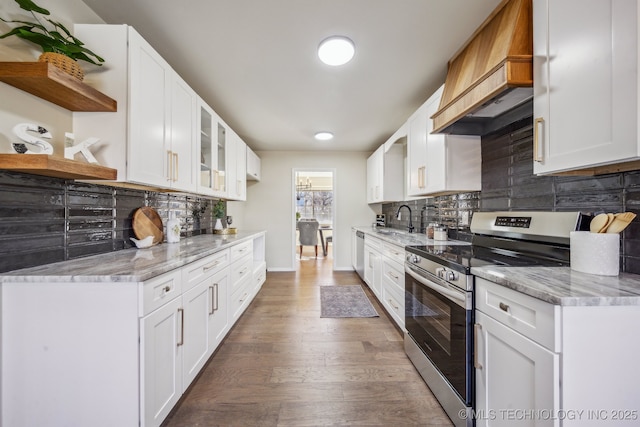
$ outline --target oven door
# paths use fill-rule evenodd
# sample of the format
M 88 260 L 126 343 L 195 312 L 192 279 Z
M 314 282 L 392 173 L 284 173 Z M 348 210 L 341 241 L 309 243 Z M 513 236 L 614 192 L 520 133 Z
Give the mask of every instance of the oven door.
M 472 362 L 472 333 L 471 329 L 473 324 L 472 293 L 464 291 L 419 268 L 405 264 L 405 325 L 407 332 L 466 404 L 470 406 L 472 402 L 473 379 Z

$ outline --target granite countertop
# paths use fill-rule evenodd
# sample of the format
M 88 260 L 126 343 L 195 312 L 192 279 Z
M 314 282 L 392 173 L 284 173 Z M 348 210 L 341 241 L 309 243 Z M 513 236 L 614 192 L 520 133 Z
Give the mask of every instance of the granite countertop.
M 262 231 L 239 231 L 234 235 L 207 234 L 181 239 L 179 243 L 164 243 L 143 249 L 133 248 L 66 261 L 6 272 L 0 275 L 0 282 L 126 282 L 141 282 L 170 271 L 213 254 L 234 245 L 254 238 L 266 232 Z
M 522 293 L 555 305 L 568 306 L 601 306 L 624 305 L 640 305 L 640 275 L 622 273 L 618 276 L 601 276 L 574 271 L 569 267 L 510 267 L 485 266 L 471 268 L 471 273 L 477 276 Z
M 381 227 L 373 228 L 370 226 L 353 226 L 352 229 L 362 232 L 393 244 L 401 246 L 422 245 L 430 245 L 443 244 L 443 241 L 436 241 L 432 239 L 428 239 L 424 233 L 409 233 L 406 231 L 390 228 Z M 469 242 L 454 240 L 447 240 L 445 245 L 470 245 Z

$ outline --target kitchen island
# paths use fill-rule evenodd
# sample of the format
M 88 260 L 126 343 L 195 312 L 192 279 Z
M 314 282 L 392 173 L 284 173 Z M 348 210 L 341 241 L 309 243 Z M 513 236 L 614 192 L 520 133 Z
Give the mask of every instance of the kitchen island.
M 2 418 L 0 424 L 15 427 L 75 425 L 108 426 L 159 426 L 194 379 L 258 291 L 267 276 L 264 255 L 265 232 L 245 232 L 234 235 L 199 235 L 174 244 L 162 244 L 146 249 L 131 249 L 0 274 L 2 314 Z

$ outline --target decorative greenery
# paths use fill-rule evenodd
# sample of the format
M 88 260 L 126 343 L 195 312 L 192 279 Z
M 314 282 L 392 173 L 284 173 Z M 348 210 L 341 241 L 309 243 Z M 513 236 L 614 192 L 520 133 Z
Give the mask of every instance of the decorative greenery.
M 37 14 L 42 15 L 50 15 L 49 11 L 37 5 L 31 0 L 14 0 L 22 9 L 31 12 L 35 22 L 16 20 L 7 20 L 0 17 L 0 20 L 9 23 L 13 23 L 26 24 L 14 28 L 10 31 L 0 36 L 0 39 L 14 35 L 25 40 L 40 46 L 43 52 L 53 52 L 65 55 L 75 60 L 82 60 L 100 66 L 104 59 L 85 47 L 83 42 L 73 36 L 70 32 L 64 25 L 43 16 L 39 19 Z M 48 29 L 43 23 L 43 20 L 48 22 L 53 28 Z
M 223 200 L 218 200 L 218 201 L 213 207 L 213 213 L 216 218 L 223 218 L 225 215 L 225 206 Z

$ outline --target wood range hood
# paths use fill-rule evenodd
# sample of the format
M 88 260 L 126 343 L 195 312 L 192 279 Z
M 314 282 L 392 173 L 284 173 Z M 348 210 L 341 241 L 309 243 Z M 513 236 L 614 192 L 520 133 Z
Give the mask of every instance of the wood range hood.
M 475 135 L 482 135 L 486 133 L 490 122 L 501 118 L 505 125 L 523 117 L 531 107 L 530 101 L 533 96 L 533 55 L 532 0 L 504 0 L 474 33 L 466 44 L 450 59 L 443 94 L 438 111 L 432 116 L 434 127 L 433 133 L 445 133 Z

